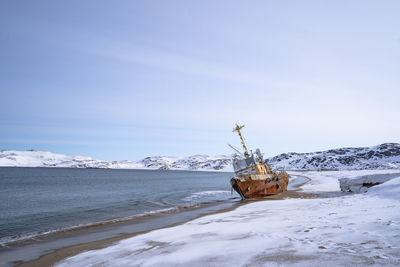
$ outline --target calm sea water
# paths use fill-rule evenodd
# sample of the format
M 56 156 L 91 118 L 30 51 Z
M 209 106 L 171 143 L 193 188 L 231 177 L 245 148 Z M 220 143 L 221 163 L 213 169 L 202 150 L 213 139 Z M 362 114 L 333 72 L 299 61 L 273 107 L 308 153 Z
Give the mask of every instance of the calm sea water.
M 231 194 L 229 180 L 231 173 L 178 171 L 136 170 L 86 169 L 51 168 L 16 168 L 0 167 L 0 246 L 12 241 L 27 238 L 45 233 L 115 220 L 123 220 L 127 218 L 176 209 L 185 206 L 194 206 L 198 204 L 223 201 L 235 201 L 240 199 L 236 193 Z

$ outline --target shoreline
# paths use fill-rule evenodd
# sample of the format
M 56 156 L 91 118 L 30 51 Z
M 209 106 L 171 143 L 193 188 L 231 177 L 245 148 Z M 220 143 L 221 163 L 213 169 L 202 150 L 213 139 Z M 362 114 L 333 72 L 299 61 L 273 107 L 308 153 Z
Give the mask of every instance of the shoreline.
M 310 179 L 304 176 L 308 181 L 293 186 L 293 190 L 286 191 L 277 195 L 273 195 L 260 199 L 250 199 L 237 202 L 229 203 L 232 206 L 219 209 L 206 211 L 195 215 L 175 223 L 165 225 L 147 230 L 121 234 L 121 235 L 95 241 L 76 244 L 69 246 L 65 246 L 54 250 L 49 253 L 44 254 L 35 259 L 22 262 L 14 262 L 15 266 L 20 267 L 48 266 L 52 266 L 64 259 L 86 251 L 104 248 L 114 244 L 122 240 L 126 239 L 160 229 L 169 228 L 184 224 L 192 220 L 210 215 L 223 213 L 234 210 L 241 206 L 255 202 L 264 201 L 283 200 L 289 198 L 316 198 L 321 197 L 315 194 L 301 192 L 299 188 L 303 184 L 307 183 Z M 180 215 L 176 213 L 174 214 L 168 214 L 171 216 Z M 186 211 L 178 212 L 179 213 L 183 213 Z
M 54 230 L 43 233 L 28 235 L 19 239 L 12 240 L 6 243 L 0 244 L 0 251 L 5 248 L 12 247 L 18 247 L 33 241 L 34 240 L 44 240 L 48 239 L 57 235 L 61 235 L 67 233 L 72 233 L 80 231 L 87 229 L 91 229 L 97 227 L 104 227 L 108 226 L 121 224 L 127 222 L 132 222 L 132 221 L 158 215 L 167 214 L 171 214 L 179 212 L 188 209 L 195 209 L 201 207 L 202 203 L 185 206 L 167 208 L 148 212 L 143 213 L 127 217 L 118 218 L 105 221 L 101 221 L 97 222 L 74 226 L 66 228 L 62 228 L 57 230 Z
M 18 267 L 53 266 L 57 263 L 64 259 L 78 254 L 87 251 L 91 250 L 95 250 L 107 247 L 114 244 L 119 241 L 139 235 L 147 233 L 155 230 L 174 227 L 180 225 L 181 225 L 193 219 L 177 223 L 149 230 L 132 233 L 106 239 L 85 243 L 70 246 L 61 248 L 54 251 L 50 253 L 42 255 L 37 259 L 31 261 L 16 263 L 15 266 Z M 222 210 L 201 215 L 194 218 L 195 219 L 213 214 L 222 213 L 233 210 L 237 208 L 237 206 L 234 207 L 226 208 Z
M 0 262 L 0 266 L 17 266 L 21 264 L 28 264 L 37 260 L 46 255 L 54 253 L 64 248 L 73 247 L 80 247 L 86 244 L 94 244 L 104 242 L 111 242 L 115 240 L 123 239 L 127 236 L 134 235 L 186 222 L 204 215 L 226 209 L 233 208 L 242 203 L 225 201 L 226 202 L 206 203 L 191 207 L 182 207 L 171 212 L 164 212 L 133 218 L 133 219 L 89 227 L 85 227 L 75 230 L 53 233 L 32 239 L 15 242 L 6 247 L 0 248 L 0 253 L 3 262 Z M 26 266 L 38 266 L 36 263 Z M 50 264 L 44 266 L 52 266 Z
M 114 237 L 158 228 L 189 220 L 199 215 L 232 206 L 240 197 L 235 194 L 230 194 L 226 173 L 205 173 L 189 171 L 171 171 L 105 170 L 33 168 L 1 168 L 0 175 L 6 178 L 1 180 L 1 209 L 3 213 L 1 225 L 0 267 L 13 266 L 17 263 L 31 261 L 60 248 Z

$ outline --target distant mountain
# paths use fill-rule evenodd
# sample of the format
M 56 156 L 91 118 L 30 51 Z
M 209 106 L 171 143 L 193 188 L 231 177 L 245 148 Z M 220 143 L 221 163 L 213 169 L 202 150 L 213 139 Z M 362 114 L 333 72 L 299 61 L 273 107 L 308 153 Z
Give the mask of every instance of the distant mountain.
M 159 156 L 147 157 L 138 161 L 106 161 L 93 159 L 89 157 L 77 156 L 70 156 L 43 151 L 30 150 L 26 151 L 0 150 L 0 166 L 33 167 L 58 167 L 81 168 L 103 168 L 126 169 L 151 169 L 174 170 L 226 171 L 233 171 L 231 155 L 212 156 L 204 155 L 197 155 L 186 157 L 173 157 Z M 343 148 L 311 153 L 286 153 L 266 159 L 274 169 L 287 170 L 346 170 L 369 169 L 400 169 L 400 144 L 396 143 L 388 143 L 377 146 L 362 148 Z
M 110 162 L 101 160 L 96 160 L 89 157 L 77 156 L 70 156 L 52 153 L 47 151 L 27 150 L 29 151 L 1 150 L 0 153 L 0 166 L 31 167 L 58 167 L 81 168 L 104 168 L 127 169 L 142 169 L 185 170 L 221 171 L 232 171 L 231 156 L 217 156 L 197 155 L 186 157 L 163 157 L 161 156 L 147 157 L 142 160 L 136 161 L 114 161 Z
M 341 148 L 318 152 L 306 153 L 286 153 L 267 159 L 271 166 L 277 169 L 290 170 L 325 170 L 347 170 L 370 169 L 395 169 L 400 168 L 400 144 L 396 143 L 386 143 L 377 146 L 357 148 Z

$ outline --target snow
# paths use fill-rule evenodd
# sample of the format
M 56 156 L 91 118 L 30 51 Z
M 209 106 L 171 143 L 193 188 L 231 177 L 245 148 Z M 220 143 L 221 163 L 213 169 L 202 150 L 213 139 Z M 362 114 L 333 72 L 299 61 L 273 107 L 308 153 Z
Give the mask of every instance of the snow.
M 378 185 L 369 189 L 368 190 L 368 194 L 371 195 L 383 198 L 396 199 L 394 200 L 400 201 L 400 175 L 399 173 L 399 177 L 396 178 L 386 182 L 380 185 Z
M 268 161 L 274 168 L 288 170 L 350 170 L 373 169 L 400 169 L 400 144 L 396 143 L 386 143 L 377 146 L 358 148 L 342 148 L 310 153 L 285 153 L 268 159 Z
M 231 156 L 216 156 L 198 155 L 187 157 L 170 157 L 160 156 L 150 157 L 137 161 L 130 161 L 126 160 L 122 161 L 114 161 L 110 162 L 102 160 L 93 159 L 89 157 L 75 156 L 70 156 L 43 151 L 30 150 L 28 151 L 2 150 L 0 153 L 0 166 L 27 167 L 56 167 L 79 168 L 102 168 L 125 169 L 154 169 L 177 170 L 221 171 L 230 172 L 234 171 L 231 164 Z
M 374 185 L 381 184 L 390 180 L 394 178 L 396 178 L 400 176 L 400 172 L 395 172 L 397 173 L 374 174 L 366 175 L 358 177 L 344 178 L 339 179 L 340 187 L 343 192 L 353 192 L 355 193 L 366 192 L 371 185 Z
M 339 183 L 337 179 L 334 174 L 329 173 L 325 174 L 325 172 L 312 171 L 304 172 L 289 171 L 288 174 L 291 175 L 296 175 L 309 177 L 310 181 L 301 187 L 304 192 L 325 192 L 338 191 L 339 187 Z
M 0 153 L 0 166 L 37 167 L 41 166 L 44 167 L 50 167 L 54 166 L 61 167 L 90 167 L 90 165 L 95 163 L 99 166 L 102 166 L 107 163 L 104 161 L 96 161 L 89 157 L 77 156 L 70 156 L 43 151 L 30 150 L 26 151 L 2 150 Z
M 308 192 L 329 192 L 336 191 L 340 190 L 340 185 L 339 181 L 342 179 L 356 179 L 367 176 L 370 177 L 384 177 L 388 175 L 390 176 L 398 172 L 400 177 L 400 169 L 390 169 L 388 170 L 361 170 L 339 171 L 306 171 L 308 172 L 300 171 L 287 171 L 291 175 L 306 176 L 312 180 L 306 184 L 302 186 L 303 191 Z
M 397 266 L 400 260 L 400 176 L 370 189 L 365 194 L 340 194 L 337 179 L 341 177 L 357 177 L 361 175 L 382 173 L 386 171 L 363 171 L 357 172 L 338 171 L 334 172 L 291 172 L 293 174 L 307 176 L 311 181 L 300 187 L 309 192 L 338 191 L 337 197 L 306 199 L 291 199 L 267 201 L 258 201 L 243 205 L 232 211 L 202 217 L 177 226 L 161 229 L 126 239 L 103 249 L 85 252 L 63 260 L 56 266 L 210 266 L 277 266 L 281 265 L 302 266 L 317 266 L 324 265 L 333 266 L 344 265 L 348 266 L 381 265 Z
M 220 155 L 216 156 L 200 155 L 195 155 L 187 157 L 173 157 L 159 156 L 147 157 L 141 160 L 135 161 L 129 161 L 127 160 L 110 162 L 102 160 L 96 160 L 89 157 L 73 156 L 69 156 L 43 151 L 22 151 L 4 150 L 0 152 L 0 166 L 39 167 L 61 167 L 84 168 L 105 168 L 128 169 L 147 169 L 180 170 L 217 171 L 233 172 L 232 159 L 232 155 Z M 319 152 L 307 153 L 286 153 L 267 159 L 274 169 L 293 170 L 348 170 L 371 169 L 400 169 L 400 144 L 392 143 L 365 148 L 342 148 Z

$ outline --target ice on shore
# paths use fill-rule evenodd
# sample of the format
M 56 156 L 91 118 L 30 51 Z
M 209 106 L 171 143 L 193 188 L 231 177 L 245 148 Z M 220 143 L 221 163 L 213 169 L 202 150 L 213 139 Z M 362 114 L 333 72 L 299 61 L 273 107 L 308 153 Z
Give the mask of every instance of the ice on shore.
M 291 199 L 268 201 L 259 201 L 242 206 L 232 211 L 206 216 L 178 226 L 157 230 L 121 241 L 104 249 L 85 252 L 64 260 L 58 266 L 213 266 L 276 266 L 280 265 L 303 266 L 319 266 L 323 264 L 330 266 L 344 265 L 348 266 L 381 265 L 397 266 L 400 261 L 400 176 L 370 189 L 367 193 L 341 195 L 329 198 L 301 199 Z M 344 172 L 313 172 L 301 173 L 311 179 L 310 183 L 303 186 L 309 192 L 335 190 L 339 193 L 338 178 L 349 176 L 356 177 L 358 173 L 348 173 Z

